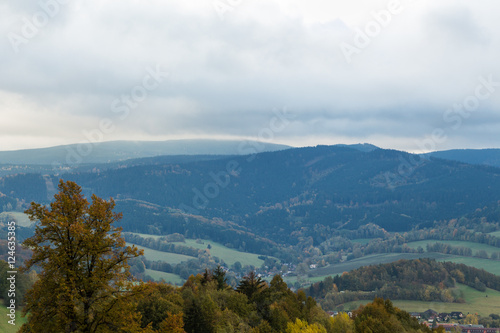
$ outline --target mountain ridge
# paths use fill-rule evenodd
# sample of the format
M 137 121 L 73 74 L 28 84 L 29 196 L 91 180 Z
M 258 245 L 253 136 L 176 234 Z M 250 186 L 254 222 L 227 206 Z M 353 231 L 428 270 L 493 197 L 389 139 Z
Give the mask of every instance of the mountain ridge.
M 443 159 L 452 160 L 465 163 L 477 165 L 486 165 L 494 167 L 500 167 L 500 149 L 494 148 L 489 148 L 485 149 L 457 149 L 441 151 L 437 151 L 425 154 L 425 156 L 429 156 Z
M 253 152 L 273 151 L 292 148 L 290 146 L 249 140 L 207 140 L 190 139 L 186 140 L 146 141 L 128 141 L 124 140 L 89 143 L 91 142 L 50 147 L 46 148 L 28 149 L 9 151 L 0 151 L 0 164 L 32 165 L 63 165 L 70 166 L 93 163 L 107 163 L 121 161 L 129 159 L 151 157 L 165 155 L 241 155 Z

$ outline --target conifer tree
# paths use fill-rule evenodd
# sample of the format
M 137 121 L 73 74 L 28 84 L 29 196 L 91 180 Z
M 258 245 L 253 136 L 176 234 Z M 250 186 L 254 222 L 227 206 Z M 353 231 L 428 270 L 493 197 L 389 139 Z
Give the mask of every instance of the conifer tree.
M 244 294 L 251 300 L 253 296 L 262 290 L 266 286 L 266 282 L 253 271 L 250 271 L 247 275 L 243 277 L 238 286 L 236 290 Z

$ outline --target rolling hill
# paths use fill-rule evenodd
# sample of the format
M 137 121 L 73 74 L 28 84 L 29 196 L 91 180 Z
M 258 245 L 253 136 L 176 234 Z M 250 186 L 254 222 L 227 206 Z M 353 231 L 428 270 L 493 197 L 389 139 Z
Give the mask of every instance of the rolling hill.
M 483 166 L 476 166 L 439 159 L 421 159 L 417 156 L 398 151 L 379 149 L 359 149 L 347 146 L 316 146 L 241 156 L 223 157 L 211 160 L 197 160 L 133 165 L 114 169 L 73 172 L 64 175 L 64 180 L 74 180 L 83 187 L 87 195 L 94 193 L 102 197 L 115 197 L 118 202 L 118 209 L 124 212 L 123 226 L 129 231 L 152 233 L 151 228 L 161 233 L 184 232 L 195 233 L 189 237 L 207 237 L 225 244 L 228 240 L 248 244 L 252 236 L 258 242 L 295 244 L 306 237 L 312 237 L 315 242 L 320 242 L 327 238 L 332 229 L 355 229 L 368 223 L 377 224 L 389 231 L 405 231 L 417 226 L 422 227 L 431 226 L 436 221 L 454 218 L 474 211 L 500 199 L 500 169 Z M 57 184 L 58 176 L 16 175 L 0 178 L 0 191 L 4 201 L 14 198 L 28 202 L 32 200 L 46 202 L 50 196 L 50 188 Z
M 289 146 L 251 141 L 225 140 L 170 140 L 168 141 L 114 141 L 95 143 L 88 143 L 65 145 L 47 148 L 6 151 L 0 151 L 0 164 L 23 165 L 63 165 L 70 166 L 83 164 L 108 163 L 130 159 L 166 155 L 241 155 L 246 154 L 250 151 L 255 152 L 276 151 L 290 148 Z
M 425 154 L 429 156 L 449 160 L 457 161 L 470 164 L 479 165 L 484 165 L 496 167 L 500 167 L 500 149 L 458 149 L 454 150 L 438 151 Z

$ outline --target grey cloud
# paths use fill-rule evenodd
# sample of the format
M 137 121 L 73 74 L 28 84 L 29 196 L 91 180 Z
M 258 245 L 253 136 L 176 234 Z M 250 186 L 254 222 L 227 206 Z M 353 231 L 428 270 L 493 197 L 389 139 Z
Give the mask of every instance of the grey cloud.
M 450 46 L 462 47 L 464 46 L 471 47 L 475 45 L 483 46 L 488 44 L 490 40 L 489 34 L 483 28 L 477 18 L 475 18 L 470 8 L 460 4 L 456 4 L 453 6 L 447 6 L 439 11 L 434 11 L 428 14 L 428 33 L 448 44 Z
M 19 55 L 14 54 L 4 39 L 0 45 L 5 64 L 0 70 L 0 90 L 23 97 L 47 112 L 63 112 L 71 125 L 75 119 L 87 119 L 80 128 L 72 128 L 76 134 L 105 118 L 112 119 L 117 128 L 108 139 L 126 135 L 157 137 L 164 135 L 199 135 L 256 136 L 273 115 L 272 109 L 288 106 L 297 116 L 287 129 L 276 135 L 282 138 L 334 135 L 352 139 L 385 136 L 406 137 L 410 140 L 427 135 L 434 128 L 443 126 L 442 114 L 452 103 L 460 102 L 474 91 L 479 76 L 492 74 L 500 80 L 500 73 L 495 56 L 500 50 L 498 22 L 487 15 L 486 7 L 499 8 L 494 2 L 455 5 L 447 1 L 445 5 L 427 4 L 419 11 L 409 9 L 398 17 L 357 56 L 351 65 L 347 64 L 339 48 L 340 41 L 351 41 L 353 31 L 342 17 L 332 16 L 330 20 L 307 23 L 302 18 L 283 15 L 276 4 L 246 3 L 237 8 L 222 22 L 211 7 L 200 2 L 200 8 L 178 2 L 153 2 L 148 6 L 129 1 L 99 4 L 84 2 L 61 13 L 57 21 L 52 22 L 34 39 L 22 46 Z M 158 66 L 171 74 L 122 120 L 111 110 L 113 101 L 142 83 L 148 68 Z M 476 130 L 482 126 L 496 124 L 495 112 L 484 112 L 482 116 L 463 124 L 461 135 L 482 142 Z M 30 1 L 8 6 L 9 15 L 25 15 L 35 9 Z M 499 98 L 492 98 L 483 106 L 488 110 L 499 109 Z M 10 29 L 2 24 L 0 34 L 5 35 Z M 48 116 L 46 126 L 49 133 L 52 125 Z

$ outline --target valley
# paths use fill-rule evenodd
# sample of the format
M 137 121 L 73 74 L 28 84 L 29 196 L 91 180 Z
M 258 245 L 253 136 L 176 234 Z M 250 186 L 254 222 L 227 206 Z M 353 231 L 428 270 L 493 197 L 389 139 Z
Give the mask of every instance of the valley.
M 406 153 L 363 146 L 320 146 L 263 153 L 246 156 L 176 156 L 151 157 L 104 164 L 91 164 L 60 175 L 15 174 L 0 177 L 0 189 L 4 210 L 0 215 L 0 221 L 15 219 L 22 228 L 20 234 L 28 236 L 33 230 L 32 224 L 19 210 L 32 199 L 48 203 L 49 190 L 47 179 L 54 185 L 60 177 L 83 184 L 84 193 L 114 198 L 124 218 L 117 224 L 123 228 L 127 245 L 135 245 L 144 250 L 144 256 L 131 262 L 132 270 L 137 277 L 180 285 L 190 276 L 221 265 L 225 269 L 229 284 L 234 286 L 248 271 L 253 270 L 269 282 L 278 273 L 295 290 L 362 267 L 427 257 L 442 262 L 462 263 L 500 276 L 500 169 L 429 158 L 409 174 L 398 174 L 401 158 L 416 158 Z M 422 304 L 395 300 L 406 310 L 419 309 Z M 476 295 L 465 287 L 457 287 L 467 295 Z M 467 310 L 478 305 L 466 299 Z M 360 304 L 355 302 L 343 304 L 343 308 Z M 227 173 L 229 164 L 235 167 Z M 445 304 L 446 310 L 454 304 Z

